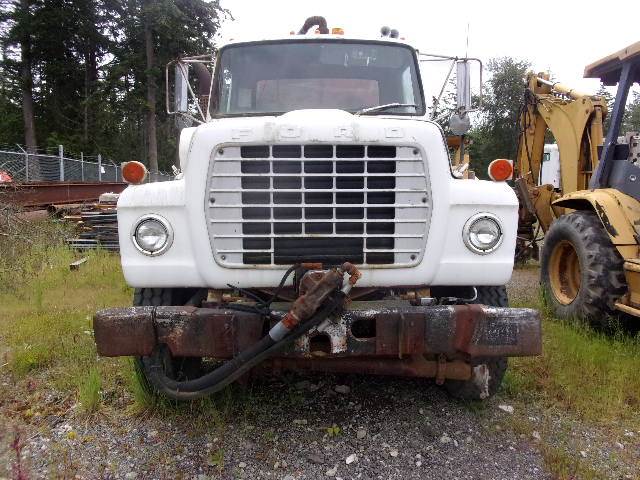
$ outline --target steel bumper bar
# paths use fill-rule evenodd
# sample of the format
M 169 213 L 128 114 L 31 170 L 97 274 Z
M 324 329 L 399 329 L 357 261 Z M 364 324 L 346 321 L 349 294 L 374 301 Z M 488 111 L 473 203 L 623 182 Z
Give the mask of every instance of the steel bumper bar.
M 480 305 L 412 306 L 404 302 L 354 302 L 339 316 L 329 319 L 300 339 L 280 356 L 283 366 L 289 361 L 315 357 L 318 361 L 351 357 L 409 358 L 427 355 L 467 360 L 476 357 L 540 355 L 541 351 L 541 327 L 539 313 L 533 309 L 519 308 L 499 308 Z M 180 306 L 115 308 L 99 311 L 94 318 L 94 330 L 98 353 L 103 356 L 148 356 L 160 344 L 166 345 L 173 356 L 229 358 L 259 340 L 269 327 L 259 315 L 225 308 L 201 308 Z

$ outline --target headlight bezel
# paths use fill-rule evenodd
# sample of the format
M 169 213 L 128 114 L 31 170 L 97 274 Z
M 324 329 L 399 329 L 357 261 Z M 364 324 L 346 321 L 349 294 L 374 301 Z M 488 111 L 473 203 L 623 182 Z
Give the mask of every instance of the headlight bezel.
M 174 237 L 174 233 L 170 223 L 162 216 L 155 214 L 146 214 L 138 219 L 133 225 L 131 232 L 131 236 L 132 242 L 138 251 L 145 255 L 154 257 L 161 255 L 167 251 L 172 245 Z M 153 251 L 144 248 L 138 243 L 137 234 L 139 229 L 144 223 L 150 221 L 154 221 L 161 225 L 165 231 L 167 238 L 163 246 L 157 250 Z
M 504 230 L 500 221 L 496 215 L 488 212 L 481 212 L 474 215 L 467 220 L 463 228 L 462 235 L 463 240 L 468 249 L 477 254 L 482 255 L 487 255 L 497 250 L 501 245 L 504 239 Z M 494 222 L 499 231 L 499 236 L 497 241 L 491 248 L 484 249 L 474 245 L 471 239 L 471 227 L 477 222 L 484 219 L 487 219 Z

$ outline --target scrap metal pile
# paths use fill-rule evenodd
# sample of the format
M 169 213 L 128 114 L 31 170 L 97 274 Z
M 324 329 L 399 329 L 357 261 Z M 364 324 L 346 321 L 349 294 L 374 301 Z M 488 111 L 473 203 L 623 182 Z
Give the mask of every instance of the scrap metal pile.
M 98 203 L 81 209 L 76 213 L 70 213 L 63 216 L 64 221 L 72 222 L 76 224 L 78 228 L 76 237 L 68 239 L 67 244 L 73 249 L 83 250 L 100 248 L 113 251 L 119 251 L 116 205 L 119 194 L 111 193 L 101 194 Z

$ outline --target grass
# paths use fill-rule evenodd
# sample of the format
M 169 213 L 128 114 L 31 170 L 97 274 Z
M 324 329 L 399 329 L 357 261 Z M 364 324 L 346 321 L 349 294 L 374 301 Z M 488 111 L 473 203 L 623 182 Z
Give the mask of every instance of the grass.
M 592 457 L 582 458 L 579 450 L 590 450 L 580 432 L 585 429 L 596 430 L 601 442 L 611 445 L 623 437 L 624 430 L 638 430 L 640 426 L 640 379 L 637 373 L 640 369 L 640 337 L 612 328 L 606 332 L 596 331 L 579 321 L 562 321 L 553 317 L 541 295 L 531 292 L 527 298 L 512 298 L 512 306 L 539 308 L 543 318 L 543 353 L 540 357 L 510 359 L 510 365 L 503 384 L 503 395 L 516 405 L 516 414 L 507 422 L 514 432 L 529 438 L 536 429 L 540 438 L 538 445 L 548 471 L 557 479 L 567 480 L 578 479 L 592 480 L 610 478 L 616 471 L 621 479 L 624 473 L 618 471 L 620 464 L 615 456 L 594 462 Z M 541 415 L 541 422 L 532 423 L 527 412 L 532 404 Z M 628 458 L 628 464 L 637 462 Z
M 555 479 L 570 480 L 576 479 L 585 480 L 605 480 L 607 477 L 603 474 L 590 467 L 587 463 L 583 461 L 574 452 L 570 452 L 563 448 L 556 447 L 549 444 L 542 444 L 540 449 L 545 463 L 553 474 Z
M 70 227 L 64 223 L 48 221 L 27 221 L 19 218 L 17 210 L 3 202 L 0 194 L 0 249 L 0 290 L 17 292 L 34 277 L 38 275 L 51 265 L 50 260 L 51 253 L 57 252 L 70 232 Z
M 59 245 L 47 249 L 47 255 L 41 257 L 41 251 L 34 253 L 41 260 L 29 259 L 30 272 L 12 284 L 5 271 L 0 270 L 0 284 L 8 285 L 0 293 L 0 356 L 17 384 L 27 385 L 37 384 L 40 390 L 52 389 L 75 401 L 83 414 L 93 414 L 103 409 L 126 409 L 135 414 L 152 412 L 159 417 L 176 417 L 193 424 L 194 431 L 201 426 L 208 429 L 221 427 L 225 419 L 237 405 L 243 406 L 243 398 L 233 389 L 228 389 L 212 397 L 188 403 L 179 403 L 150 393 L 131 358 L 98 358 L 93 337 L 92 318 L 98 309 L 131 304 L 133 292 L 125 283 L 121 270 L 119 256 L 105 251 L 92 251 L 79 254 Z M 87 256 L 89 260 L 78 269 L 70 272 L 68 264 L 82 256 Z M 29 419 L 45 414 L 34 405 L 28 409 Z
M 98 410 L 100 403 L 100 392 L 102 383 L 100 375 L 97 368 L 92 368 L 80 384 L 78 392 L 78 398 L 83 410 L 88 413 L 92 413 Z
M 554 319 L 548 310 L 542 307 L 543 323 L 543 353 L 541 357 L 512 359 L 505 382 L 505 389 L 510 394 L 528 401 L 539 400 L 546 406 L 571 411 L 584 418 L 592 421 L 605 422 L 622 419 L 638 419 L 638 408 L 640 404 L 640 357 L 640 339 L 620 331 L 609 333 L 598 332 L 582 324 Z M 529 304 L 521 305 L 535 307 L 541 303 Z
M 221 472 L 224 468 L 224 452 L 222 449 L 218 449 L 211 454 L 209 458 L 209 464 L 216 467 Z
M 79 271 L 69 271 L 68 263 L 80 256 L 64 247 L 50 248 L 40 267 L 31 269 L 31 274 L 16 279 L 12 285 L 4 272 L 0 277 L 0 283 L 11 286 L 2 289 L 0 293 L 0 352 L 6 359 L 11 372 L 17 381 L 30 377 L 39 378 L 52 388 L 67 392 L 74 392 L 83 409 L 90 413 L 99 407 L 103 376 L 120 375 L 113 366 L 119 362 L 113 359 L 97 359 L 92 330 L 92 317 L 97 309 L 112 306 L 130 304 L 132 292 L 125 284 L 120 270 L 118 257 L 103 251 L 87 252 L 88 260 Z

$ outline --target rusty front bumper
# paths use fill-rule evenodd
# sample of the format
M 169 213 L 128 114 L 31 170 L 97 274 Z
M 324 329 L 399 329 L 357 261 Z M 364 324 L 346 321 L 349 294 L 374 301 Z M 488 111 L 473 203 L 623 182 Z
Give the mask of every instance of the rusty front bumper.
M 309 366 L 310 370 L 367 371 L 367 365 L 383 373 L 387 359 L 414 359 L 407 363 L 407 376 L 433 376 L 426 373 L 416 374 L 416 369 L 427 368 L 424 364 L 415 364 L 415 358 L 426 357 L 466 361 L 476 357 L 537 355 L 541 353 L 541 328 L 539 313 L 533 309 L 491 307 L 480 305 L 433 306 L 426 307 L 412 306 L 404 302 L 353 302 L 339 317 L 329 319 L 299 339 L 278 358 L 271 361 L 273 366 L 285 368 L 304 359 L 314 359 L 325 366 L 320 368 Z M 94 330 L 98 353 L 104 356 L 149 356 L 157 345 L 165 344 L 174 356 L 229 358 L 259 340 L 269 327 L 259 315 L 222 308 L 175 307 L 137 307 L 108 309 L 98 312 L 94 318 Z M 404 374 L 394 367 L 392 374 Z

